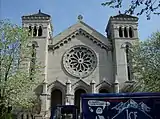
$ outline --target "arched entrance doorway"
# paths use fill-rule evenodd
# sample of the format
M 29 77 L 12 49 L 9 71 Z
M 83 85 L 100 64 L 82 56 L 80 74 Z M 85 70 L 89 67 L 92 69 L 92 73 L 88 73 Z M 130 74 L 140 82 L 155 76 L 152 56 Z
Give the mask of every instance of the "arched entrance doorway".
M 99 93 L 109 93 L 109 91 L 105 88 L 101 88 L 99 91 Z
M 51 107 L 53 107 L 57 105 L 62 105 L 62 94 L 61 90 L 57 89 L 54 89 L 51 93 Z
M 81 94 L 83 94 L 87 92 L 83 89 L 79 89 L 75 91 L 74 98 L 74 103 L 78 108 L 79 110 L 80 108 L 80 98 Z

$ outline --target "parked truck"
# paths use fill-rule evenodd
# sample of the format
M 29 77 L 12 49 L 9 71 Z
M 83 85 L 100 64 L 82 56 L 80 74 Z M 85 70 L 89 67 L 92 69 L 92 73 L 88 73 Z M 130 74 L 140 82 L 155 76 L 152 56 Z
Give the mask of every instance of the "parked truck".
M 107 93 L 108 94 L 82 94 L 81 97 L 81 118 L 84 119 L 160 119 L 160 93 L 115 93 L 111 94 Z

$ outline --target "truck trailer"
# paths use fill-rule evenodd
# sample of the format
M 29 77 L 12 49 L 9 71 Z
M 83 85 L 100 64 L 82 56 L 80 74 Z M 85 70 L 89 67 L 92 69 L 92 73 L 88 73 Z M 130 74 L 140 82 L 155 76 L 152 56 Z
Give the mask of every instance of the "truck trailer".
M 98 94 L 82 94 L 81 97 L 81 119 L 160 119 L 160 93 L 105 93 L 107 94 L 100 93 Z

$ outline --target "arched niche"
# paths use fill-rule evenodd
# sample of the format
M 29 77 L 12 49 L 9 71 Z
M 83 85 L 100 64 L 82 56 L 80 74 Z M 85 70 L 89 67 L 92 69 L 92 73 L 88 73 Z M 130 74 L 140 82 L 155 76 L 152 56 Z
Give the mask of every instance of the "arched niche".
M 108 88 L 100 88 L 99 91 L 99 93 L 108 93 L 110 92 L 106 89 Z
M 37 36 L 37 28 L 38 27 L 34 26 L 33 31 L 33 36 Z
M 39 26 L 38 32 L 38 36 L 42 36 L 43 30 L 42 31 L 42 26 Z
M 119 37 L 123 37 L 123 32 L 122 27 L 119 27 Z
M 78 108 L 79 110 L 80 108 L 80 100 L 81 94 L 85 94 L 86 92 L 84 89 L 80 88 L 76 90 L 74 94 L 74 103 Z
M 129 37 L 131 38 L 135 37 L 134 36 L 133 28 L 131 27 L 129 27 Z
M 28 29 L 29 35 L 30 37 L 32 34 L 32 28 L 33 27 L 29 26 L 29 31 Z
M 51 95 L 51 107 L 55 107 L 57 105 L 62 105 L 62 91 L 59 89 L 56 88 L 52 90 Z

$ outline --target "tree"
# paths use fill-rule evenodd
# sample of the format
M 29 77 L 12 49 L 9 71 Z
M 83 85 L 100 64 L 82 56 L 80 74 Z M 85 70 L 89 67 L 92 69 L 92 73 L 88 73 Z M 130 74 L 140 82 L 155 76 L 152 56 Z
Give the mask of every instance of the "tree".
M 133 52 L 131 54 L 133 55 L 131 55 L 133 59 L 133 71 L 136 76 L 137 82 L 131 87 L 128 90 L 132 92 L 138 91 L 143 92 L 160 92 L 160 56 L 160 32 L 155 32 L 157 33 L 153 33 L 150 38 L 144 41 L 138 41 L 132 49 Z
M 133 14 L 139 15 L 146 14 L 148 20 L 150 19 L 150 15 L 153 14 L 160 15 L 160 13 L 157 11 L 160 10 L 160 0 L 130 0 L 129 8 L 126 8 L 125 12 L 124 10 L 124 14 L 134 15 Z M 108 1 L 101 4 L 104 6 L 108 6 L 112 8 L 119 8 L 117 9 L 124 7 L 124 4 L 127 2 L 124 0 L 108 0 Z M 140 9 L 140 10 L 137 9 L 141 8 Z
M 8 117 L 5 117 L 7 113 L 16 108 L 30 109 L 33 105 L 33 103 L 36 98 L 36 97 L 33 91 L 34 87 L 40 82 L 37 79 L 37 75 L 39 75 L 40 71 L 39 73 L 40 68 L 39 64 L 34 64 L 34 71 L 33 69 L 31 74 L 30 69 L 28 66 L 32 63 L 31 62 L 33 58 L 31 54 L 33 53 L 33 49 L 31 48 L 29 44 L 32 44 L 32 41 L 31 41 L 27 30 L 18 26 L 13 24 L 6 20 L 2 21 L 0 21 L 0 119 L 2 118 L 4 119 Z

